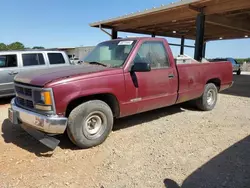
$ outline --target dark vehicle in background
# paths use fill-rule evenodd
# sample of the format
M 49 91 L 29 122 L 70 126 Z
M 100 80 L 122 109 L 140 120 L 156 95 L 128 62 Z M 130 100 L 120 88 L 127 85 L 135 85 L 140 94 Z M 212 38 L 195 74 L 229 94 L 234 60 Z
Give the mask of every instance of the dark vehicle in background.
M 231 62 L 231 63 L 233 67 L 233 72 L 234 72 L 238 75 L 242 74 L 241 73 L 241 65 L 233 58 L 218 58 L 211 60 L 214 61 L 224 61 Z
M 53 149 L 58 145 L 59 141 L 54 138 L 53 135 L 62 134 L 66 131 L 71 141 L 81 148 L 88 148 L 101 144 L 108 136 L 112 130 L 113 126 L 114 118 L 119 118 L 188 101 L 194 100 L 197 106 L 200 110 L 207 111 L 211 110 L 215 107 L 217 100 L 217 93 L 230 87 L 233 82 L 232 67 L 230 62 L 212 62 L 204 63 L 192 60 L 184 62 L 174 58 L 168 42 L 164 39 L 158 38 L 146 38 L 133 38 L 112 40 L 103 42 L 97 45 L 89 54 L 81 65 L 76 65 L 69 67 L 52 68 L 47 70 L 41 70 L 24 74 L 20 74 L 15 77 L 16 96 L 11 102 L 11 107 L 9 110 L 9 119 L 14 124 L 20 124 L 28 132 L 41 142 L 49 147 Z

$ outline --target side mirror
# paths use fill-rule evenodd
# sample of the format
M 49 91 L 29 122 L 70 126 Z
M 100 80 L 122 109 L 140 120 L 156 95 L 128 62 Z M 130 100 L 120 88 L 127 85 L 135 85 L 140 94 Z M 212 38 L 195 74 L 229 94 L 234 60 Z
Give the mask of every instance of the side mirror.
M 132 72 L 147 72 L 151 71 L 151 67 L 149 63 L 139 62 L 136 63 L 135 62 L 131 69 Z

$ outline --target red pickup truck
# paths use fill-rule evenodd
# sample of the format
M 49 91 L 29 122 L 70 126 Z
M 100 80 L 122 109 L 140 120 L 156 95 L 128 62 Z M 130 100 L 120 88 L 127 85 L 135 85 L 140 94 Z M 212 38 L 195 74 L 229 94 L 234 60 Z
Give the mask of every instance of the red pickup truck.
M 232 84 L 232 66 L 230 62 L 198 62 L 193 59 L 174 58 L 170 48 L 166 40 L 159 38 L 127 38 L 107 41 L 101 43 L 96 46 L 84 60 L 82 65 L 45 69 L 17 75 L 15 78 L 15 86 L 16 96 L 11 102 L 11 107 L 9 110 L 9 119 L 15 124 L 20 124 L 28 132 L 44 144 L 53 149 L 58 145 L 59 141 L 52 136 L 59 134 L 63 134 L 66 130 L 71 141 L 81 148 L 87 148 L 102 144 L 112 130 L 114 118 L 118 118 L 180 103 L 191 100 L 195 101 L 198 108 L 204 111 L 212 110 L 216 104 L 218 92 L 230 87 Z

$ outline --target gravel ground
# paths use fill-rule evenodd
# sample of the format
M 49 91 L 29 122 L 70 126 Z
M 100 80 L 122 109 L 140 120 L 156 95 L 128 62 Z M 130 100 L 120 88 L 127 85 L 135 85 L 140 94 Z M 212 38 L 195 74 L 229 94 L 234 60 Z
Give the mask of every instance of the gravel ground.
M 32 138 L 18 126 L 11 125 L 7 119 L 7 102 L 2 102 L 9 99 L 2 100 L 0 108 L 0 123 L 1 127 L 0 148 L 0 187 L 21 187 L 68 187 L 107 188 L 144 187 L 166 188 L 225 187 L 250 187 L 250 88 L 250 75 L 234 76 L 235 86 L 219 95 L 219 100 L 215 109 L 210 112 L 200 112 L 186 104 L 174 106 L 121 119 L 116 121 L 114 130 L 108 139 L 100 146 L 86 150 L 80 150 L 70 143 L 66 136 L 60 136 L 61 144 L 56 150 L 52 152 Z

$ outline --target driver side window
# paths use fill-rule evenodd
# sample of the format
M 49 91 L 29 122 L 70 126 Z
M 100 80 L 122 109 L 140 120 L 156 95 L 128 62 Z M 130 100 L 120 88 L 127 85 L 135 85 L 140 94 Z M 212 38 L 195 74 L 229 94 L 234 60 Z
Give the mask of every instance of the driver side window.
M 164 68 L 169 67 L 169 63 L 167 54 L 164 46 L 162 42 L 154 41 L 150 42 L 145 42 L 143 43 L 138 51 L 136 56 L 134 60 L 134 63 L 148 63 L 152 66 L 150 67 L 156 69 L 160 68 Z
M 17 55 L 11 54 L 9 55 L 0 55 L 0 68 L 6 68 L 13 67 L 17 67 Z

